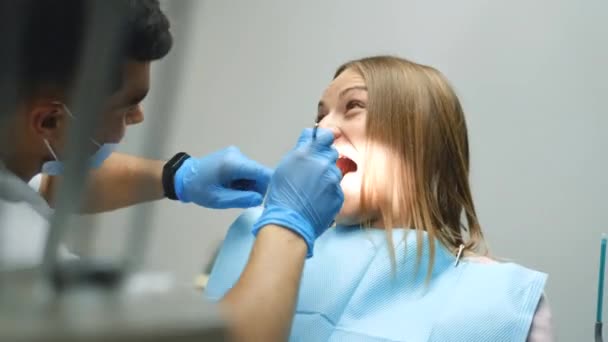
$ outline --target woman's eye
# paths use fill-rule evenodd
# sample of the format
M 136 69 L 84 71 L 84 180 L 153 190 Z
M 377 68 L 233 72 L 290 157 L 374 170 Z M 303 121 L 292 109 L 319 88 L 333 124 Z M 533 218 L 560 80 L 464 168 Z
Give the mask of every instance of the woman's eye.
M 364 108 L 364 104 L 360 101 L 354 100 L 352 100 L 348 102 L 346 106 L 346 110 L 348 111 L 355 108 Z

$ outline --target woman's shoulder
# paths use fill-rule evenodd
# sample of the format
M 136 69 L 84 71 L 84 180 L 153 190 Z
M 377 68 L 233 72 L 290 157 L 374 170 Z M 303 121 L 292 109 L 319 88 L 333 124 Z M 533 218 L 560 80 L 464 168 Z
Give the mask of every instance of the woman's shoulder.
M 535 292 L 540 288 L 541 292 L 548 277 L 546 273 L 503 258 L 497 258 L 485 255 L 472 254 L 464 257 L 463 261 L 470 265 L 470 271 L 478 277 L 486 278 L 489 277 L 497 284 L 505 282 L 511 286 L 530 286 L 535 288 Z
M 504 258 L 500 258 L 487 255 L 472 254 L 464 257 L 464 260 L 471 262 L 488 265 L 497 264 L 505 265 L 506 264 L 523 268 L 536 272 L 540 272 L 524 265 L 518 263 L 512 260 Z
M 549 342 L 554 341 L 552 314 L 548 300 L 544 292 L 538 301 L 531 325 L 528 337 L 526 342 Z M 477 255 L 472 255 L 467 257 L 468 261 L 475 262 L 482 264 L 494 264 L 503 262 L 503 260 L 498 260 L 487 256 Z
M 485 264 L 490 264 L 500 262 L 496 260 L 486 256 L 478 255 L 470 255 L 472 256 L 467 256 L 466 259 L 473 262 L 477 262 Z

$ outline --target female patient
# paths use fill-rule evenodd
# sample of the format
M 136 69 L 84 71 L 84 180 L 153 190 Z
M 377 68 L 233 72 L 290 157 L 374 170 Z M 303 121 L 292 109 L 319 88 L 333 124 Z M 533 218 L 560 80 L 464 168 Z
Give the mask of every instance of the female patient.
M 542 296 L 546 275 L 515 264 L 496 262 L 487 257 L 482 230 L 477 218 L 469 184 L 469 150 L 465 118 L 458 99 L 442 74 L 433 68 L 394 57 L 381 56 L 352 61 L 340 67 L 318 105 L 320 127 L 339 129 L 342 134 L 334 143 L 340 155 L 338 166 L 345 175 L 341 184 L 346 200 L 333 228 L 315 242 L 314 256 L 306 261 L 290 340 L 317 341 L 553 341 L 549 307 Z M 253 238 L 249 230 L 262 209 L 255 209 L 244 213 L 230 229 L 209 280 L 207 295 L 218 300 L 236 281 L 246 262 Z

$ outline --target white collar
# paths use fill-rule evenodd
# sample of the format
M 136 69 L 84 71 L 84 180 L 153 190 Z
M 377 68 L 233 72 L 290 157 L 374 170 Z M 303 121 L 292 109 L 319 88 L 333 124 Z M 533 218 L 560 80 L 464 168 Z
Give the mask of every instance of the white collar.
M 45 218 L 50 218 L 52 211 L 48 204 L 37 191 L 33 189 L 25 182 L 9 170 L 6 167 L 2 161 L 0 161 L 0 199 L 9 202 L 27 202 L 36 211 Z

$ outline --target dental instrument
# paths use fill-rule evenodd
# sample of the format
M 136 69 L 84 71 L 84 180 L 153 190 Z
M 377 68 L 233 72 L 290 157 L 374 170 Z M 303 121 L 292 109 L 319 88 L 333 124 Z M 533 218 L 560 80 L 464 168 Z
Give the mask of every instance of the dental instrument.
M 595 329 L 595 342 L 603 342 L 603 338 L 602 334 L 603 326 L 602 318 L 603 312 L 603 300 L 604 280 L 605 268 L 606 248 L 607 240 L 608 238 L 606 234 L 602 234 L 600 252 L 600 260 L 599 271 L 598 284 L 597 307 Z

